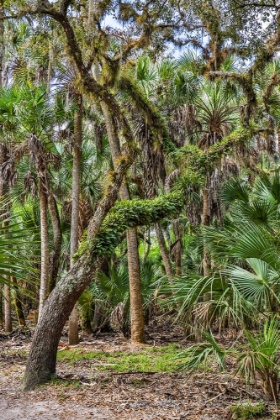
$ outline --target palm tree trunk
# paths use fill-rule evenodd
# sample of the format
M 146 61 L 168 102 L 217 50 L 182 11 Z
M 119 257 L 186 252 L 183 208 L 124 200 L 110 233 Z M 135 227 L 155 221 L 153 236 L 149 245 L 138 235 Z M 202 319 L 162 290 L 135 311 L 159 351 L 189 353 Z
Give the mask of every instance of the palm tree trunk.
M 3 284 L 0 284 L 0 329 L 2 329 L 4 324 L 3 311 L 4 307 L 3 309 Z
M 39 299 L 39 306 L 38 310 L 39 314 L 39 320 L 41 315 L 43 306 L 48 294 L 49 286 L 49 245 L 48 220 L 47 213 L 48 205 L 48 201 L 44 186 L 42 181 L 39 177 L 39 188 L 40 210 L 40 224 L 41 246 L 41 274 L 40 278 Z
M 210 202 L 208 183 L 208 177 L 207 177 L 204 190 L 203 191 L 203 225 L 205 226 L 209 226 L 211 221 L 211 214 L 210 205 L 209 200 Z M 203 275 L 205 276 L 209 276 L 210 272 L 211 264 L 209 254 L 207 250 L 206 244 L 204 241 L 203 250 Z
M 169 281 L 170 282 L 172 282 L 173 276 L 173 272 L 171 262 L 170 260 L 168 251 L 163 233 L 161 226 L 159 224 L 155 224 L 157 239 L 160 249 L 161 255 L 163 262 L 166 274 Z
M 51 263 L 50 276 L 49 289 L 49 293 L 52 291 L 56 284 L 59 267 L 59 261 L 61 249 L 62 241 L 62 235 L 61 231 L 60 220 L 56 201 L 54 197 L 50 191 L 48 198 L 48 207 L 51 219 L 54 239 L 53 248 L 51 255 Z
M 137 229 L 128 229 L 127 234 L 128 262 L 130 297 L 131 332 L 131 341 L 134 343 L 144 343 L 144 326 L 143 307 L 141 286 L 140 266 L 138 248 Z M 121 156 L 121 150 L 117 131 L 114 122 L 107 105 L 102 101 L 101 106 L 105 121 L 114 169 L 117 167 L 118 160 Z M 130 198 L 129 191 L 126 183 L 124 182 L 120 189 L 120 196 L 122 200 L 129 200 Z
M 11 308 L 11 295 L 10 286 L 7 284 L 5 284 L 4 287 L 4 307 L 5 327 L 5 332 L 10 332 L 12 331 L 12 327 Z
M 0 89 L 1 87 L 2 89 L 4 80 L 3 79 L 4 68 L 5 50 L 5 43 L 4 36 L 5 32 L 4 19 L 4 13 L 3 6 L 4 0 L 1 0 L 0 3 Z
M 176 272 L 176 276 L 181 276 L 182 272 L 182 229 L 181 227 L 178 219 L 176 219 L 173 223 L 173 230 L 175 235 L 175 239 L 176 243 L 174 252 L 175 254 L 175 262 Z
M 70 266 L 72 269 L 73 263 L 73 256 L 76 252 L 78 248 L 79 220 L 79 206 L 80 184 L 81 161 L 82 155 L 82 115 L 83 109 L 82 96 L 78 95 L 78 110 L 74 116 L 74 131 L 75 139 L 73 161 L 72 184 L 72 202 L 71 225 L 70 252 Z M 78 328 L 78 303 L 76 303 L 69 319 L 69 326 L 68 339 L 70 346 L 79 343 Z
M 22 305 L 20 294 L 18 288 L 17 279 L 14 277 L 12 277 L 12 281 L 14 284 L 15 285 L 14 290 L 15 295 L 14 296 L 15 309 L 19 325 L 21 326 L 25 326 L 26 325 Z

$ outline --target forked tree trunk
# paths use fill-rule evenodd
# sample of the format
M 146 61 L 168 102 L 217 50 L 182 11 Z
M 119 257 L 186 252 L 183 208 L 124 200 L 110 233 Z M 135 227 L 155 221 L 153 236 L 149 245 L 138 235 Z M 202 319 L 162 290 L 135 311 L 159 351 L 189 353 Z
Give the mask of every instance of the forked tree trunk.
M 48 201 L 45 189 L 41 179 L 39 177 L 39 188 L 40 210 L 40 224 L 41 246 L 41 273 L 40 277 L 39 300 L 39 305 L 38 309 L 39 313 L 39 320 L 42 313 L 42 309 L 45 301 L 47 297 L 49 286 L 49 245 L 48 220 L 47 213 L 48 205 Z
M 70 266 L 72 269 L 73 263 L 73 256 L 76 252 L 78 248 L 79 222 L 79 206 L 80 184 L 81 163 L 82 153 L 82 115 L 83 109 L 82 96 L 78 94 L 78 111 L 75 112 L 74 119 L 74 133 L 75 139 L 73 157 L 72 186 L 72 202 L 71 225 L 70 252 Z M 79 343 L 78 328 L 78 322 L 79 318 L 78 309 L 78 303 L 76 303 L 69 319 L 69 324 L 68 341 L 71 346 Z
M 12 330 L 12 326 L 11 307 L 11 295 L 10 286 L 7 284 L 5 284 L 4 287 L 4 307 L 5 327 L 5 332 L 11 332 Z
M 143 306 L 141 286 L 140 266 L 138 249 L 137 228 L 127 230 L 128 265 L 129 277 L 130 301 L 131 331 L 131 341 L 134 343 L 144 343 L 144 327 Z M 116 169 L 118 162 L 118 160 L 121 156 L 121 150 L 118 135 L 114 121 L 106 104 L 102 101 L 101 106 L 105 121 L 114 168 Z M 129 191 L 126 183 L 124 182 L 120 190 L 120 196 L 122 200 L 129 200 L 130 198 Z

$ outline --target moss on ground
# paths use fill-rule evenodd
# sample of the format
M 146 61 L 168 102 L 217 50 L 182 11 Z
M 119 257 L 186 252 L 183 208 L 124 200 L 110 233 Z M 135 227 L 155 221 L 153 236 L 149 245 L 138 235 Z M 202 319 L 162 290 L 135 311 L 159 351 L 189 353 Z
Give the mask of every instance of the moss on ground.
M 146 348 L 136 352 L 125 352 L 115 351 L 111 352 L 93 351 L 86 351 L 82 349 L 62 350 L 57 353 L 57 360 L 73 364 L 80 361 L 92 361 L 92 369 L 96 371 L 105 371 L 128 372 L 132 371 L 137 372 L 170 372 L 177 371 L 182 362 L 176 355 L 179 353 L 178 346 L 173 344 L 167 346 Z

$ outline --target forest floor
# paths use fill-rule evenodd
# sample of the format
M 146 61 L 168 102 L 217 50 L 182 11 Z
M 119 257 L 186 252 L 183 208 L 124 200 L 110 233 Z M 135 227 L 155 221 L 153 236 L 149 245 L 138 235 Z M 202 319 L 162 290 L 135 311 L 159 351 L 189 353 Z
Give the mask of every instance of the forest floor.
M 31 339 L 29 335 L 19 331 L 11 335 L 0 334 L 0 420 L 62 420 L 89 419 L 154 420 L 161 419 L 200 420 L 215 419 L 220 420 L 241 418 L 231 412 L 230 407 L 240 404 L 249 404 L 253 407 L 264 402 L 265 412 L 261 418 L 267 420 L 280 419 L 274 403 L 269 403 L 264 398 L 261 388 L 257 386 L 248 389 L 234 377 L 232 373 L 220 373 L 212 366 L 190 377 L 177 369 L 181 362 L 180 353 L 188 344 L 180 327 L 174 327 L 166 317 L 164 321 L 157 318 L 147 330 L 147 345 L 142 347 L 133 347 L 129 342 L 117 334 L 107 333 L 82 337 L 78 346 L 68 347 L 66 343 L 67 337 L 62 337 L 58 353 L 57 376 L 48 384 L 29 392 L 22 392 L 22 380 Z M 225 342 L 230 339 L 225 336 L 221 339 Z

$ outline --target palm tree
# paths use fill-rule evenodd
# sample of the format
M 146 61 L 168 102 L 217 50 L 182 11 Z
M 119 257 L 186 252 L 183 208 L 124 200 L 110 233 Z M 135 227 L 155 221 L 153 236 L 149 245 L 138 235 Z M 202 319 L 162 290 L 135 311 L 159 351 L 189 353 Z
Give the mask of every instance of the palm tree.
M 83 106 L 82 95 L 78 94 L 77 97 L 77 104 L 78 108 L 74 115 L 74 137 L 73 160 L 72 187 L 72 202 L 71 225 L 70 252 L 70 269 L 73 265 L 73 257 L 78 248 L 79 224 L 79 208 L 80 186 L 82 148 L 82 133 L 83 111 Z M 76 304 L 69 319 L 69 331 L 68 336 L 69 344 L 76 344 L 79 342 L 78 331 L 78 308 Z

